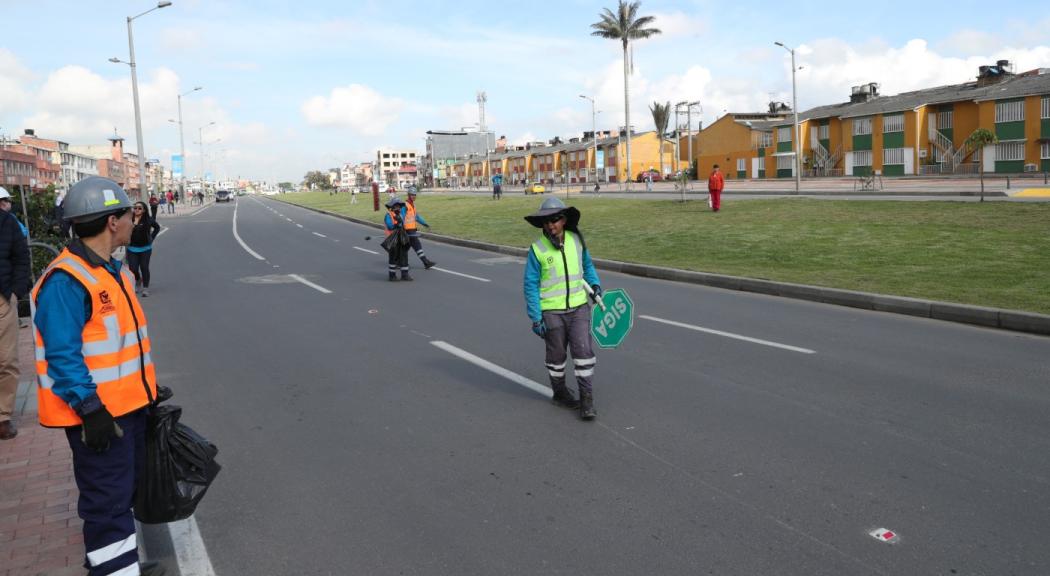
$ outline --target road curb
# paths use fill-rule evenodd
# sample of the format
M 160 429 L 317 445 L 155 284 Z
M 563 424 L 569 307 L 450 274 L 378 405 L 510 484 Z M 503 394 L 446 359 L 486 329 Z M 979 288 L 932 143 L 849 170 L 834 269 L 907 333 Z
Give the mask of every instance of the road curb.
M 704 285 L 714 287 L 817 302 L 883 312 L 893 313 L 1041 335 L 1050 335 L 1050 315 L 873 293 L 693 271 L 595 258 L 595 268 L 643 277 Z M 464 247 L 522 257 L 526 256 L 528 249 L 494 244 L 426 232 L 427 239 Z M 288 203 L 309 210 L 378 229 L 384 228 L 376 223 L 320 209 Z

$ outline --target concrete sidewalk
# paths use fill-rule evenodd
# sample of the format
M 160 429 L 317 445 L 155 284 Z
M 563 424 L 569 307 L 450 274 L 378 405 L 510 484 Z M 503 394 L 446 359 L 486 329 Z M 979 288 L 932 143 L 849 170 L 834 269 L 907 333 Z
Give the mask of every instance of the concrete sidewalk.
M 39 427 L 36 406 L 33 330 L 29 326 L 19 329 L 19 354 L 21 374 L 14 419 L 19 428 L 19 435 L 12 440 L 0 441 L 0 576 L 69 576 L 85 574 L 82 523 L 77 514 L 78 493 L 73 474 L 71 452 L 63 430 Z

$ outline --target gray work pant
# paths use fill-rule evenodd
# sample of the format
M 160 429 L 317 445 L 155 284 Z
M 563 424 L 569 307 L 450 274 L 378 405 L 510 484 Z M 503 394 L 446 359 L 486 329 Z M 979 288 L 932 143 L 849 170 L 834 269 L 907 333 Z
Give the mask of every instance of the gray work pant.
M 587 304 L 564 313 L 544 311 L 542 315 L 547 327 L 546 344 L 546 365 L 553 388 L 564 384 L 567 362 L 567 349 L 571 353 L 574 364 L 574 375 L 580 392 L 592 392 L 592 378 L 596 362 L 596 358 L 592 349 L 591 330 L 591 306 Z

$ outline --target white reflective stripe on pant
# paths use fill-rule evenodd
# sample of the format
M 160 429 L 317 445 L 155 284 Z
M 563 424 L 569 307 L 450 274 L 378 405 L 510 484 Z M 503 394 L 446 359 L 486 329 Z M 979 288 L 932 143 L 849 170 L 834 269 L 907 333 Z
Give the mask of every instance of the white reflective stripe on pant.
M 137 543 L 136 536 L 134 533 L 123 540 L 110 544 L 99 549 L 87 552 L 87 557 L 91 566 L 97 566 L 120 556 L 137 548 Z

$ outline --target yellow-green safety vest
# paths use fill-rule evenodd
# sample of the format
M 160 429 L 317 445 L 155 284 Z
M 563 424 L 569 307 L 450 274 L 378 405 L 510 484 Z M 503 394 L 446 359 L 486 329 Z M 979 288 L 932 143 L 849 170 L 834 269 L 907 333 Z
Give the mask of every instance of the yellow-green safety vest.
M 563 247 L 559 251 L 545 235 L 532 244 L 532 249 L 541 266 L 540 287 L 540 306 L 542 311 L 571 309 L 587 304 L 587 295 L 584 287 L 583 268 L 583 246 L 574 233 L 565 230 Z

